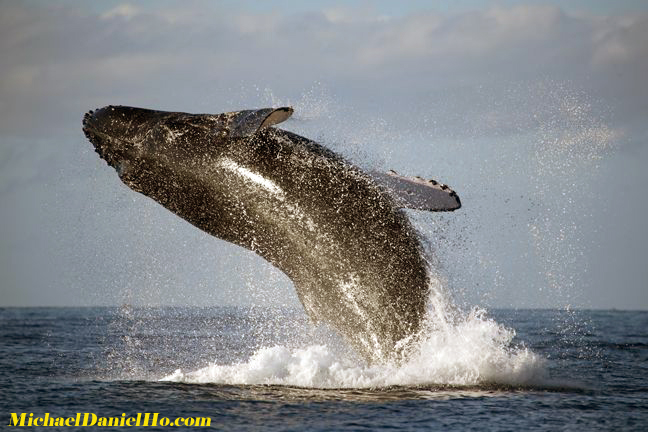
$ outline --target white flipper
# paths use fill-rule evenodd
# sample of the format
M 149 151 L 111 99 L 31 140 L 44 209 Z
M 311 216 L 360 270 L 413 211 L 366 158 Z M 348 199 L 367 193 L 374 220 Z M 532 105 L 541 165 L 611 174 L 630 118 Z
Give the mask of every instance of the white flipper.
M 284 121 L 290 117 L 293 112 L 293 108 L 289 107 L 283 107 L 279 108 L 268 108 L 256 110 L 247 110 L 238 112 L 226 113 L 229 117 L 228 124 L 231 138 L 244 138 L 252 135 L 260 129 L 275 125 Z
M 370 172 L 371 176 L 388 191 L 400 206 L 411 209 L 433 211 L 452 211 L 460 208 L 461 204 L 460 200 L 456 193 L 446 185 L 440 183 L 434 180 L 427 180 L 420 177 L 408 177 L 402 176 L 391 170 L 386 173 Z

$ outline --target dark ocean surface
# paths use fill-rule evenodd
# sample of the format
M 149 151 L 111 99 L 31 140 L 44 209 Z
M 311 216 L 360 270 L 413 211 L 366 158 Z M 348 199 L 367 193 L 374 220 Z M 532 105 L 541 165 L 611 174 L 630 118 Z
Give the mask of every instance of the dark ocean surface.
M 443 337 L 434 336 L 413 365 L 380 369 L 361 364 L 325 329 L 312 329 L 300 311 L 256 308 L 121 308 L 0 308 L 0 403 L 3 428 L 19 430 L 8 426 L 12 412 L 65 417 L 88 412 L 107 417 L 135 416 L 139 413 L 159 413 L 160 417 L 211 417 L 211 427 L 202 430 L 588 430 L 648 430 L 648 312 L 528 310 L 494 310 L 479 318 L 479 324 L 455 323 L 452 331 L 444 330 Z M 103 430 L 169 430 L 173 427 L 137 428 L 96 428 Z M 505 329 L 514 329 L 509 340 L 498 340 Z M 70 427 L 59 430 L 89 430 L 94 428 Z

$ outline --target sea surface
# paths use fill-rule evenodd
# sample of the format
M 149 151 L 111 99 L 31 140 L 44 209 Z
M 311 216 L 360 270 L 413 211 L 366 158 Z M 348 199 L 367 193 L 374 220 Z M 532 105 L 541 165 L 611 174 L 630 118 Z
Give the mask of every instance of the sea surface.
M 311 325 L 300 310 L 269 308 L 141 308 L 127 306 L 112 308 L 0 308 L 0 403 L 3 427 L 10 423 L 10 412 L 63 417 L 89 412 L 106 417 L 130 416 L 139 413 L 159 413 L 161 417 L 211 417 L 211 426 L 202 430 L 588 430 L 648 430 L 648 312 L 560 310 L 472 310 L 456 313 L 441 324 L 430 322 L 410 360 L 394 365 L 368 365 L 358 358 L 328 329 Z M 173 427 L 140 427 L 145 430 L 169 430 Z M 91 430 L 71 427 L 48 430 Z M 105 427 L 101 430 L 139 429 Z

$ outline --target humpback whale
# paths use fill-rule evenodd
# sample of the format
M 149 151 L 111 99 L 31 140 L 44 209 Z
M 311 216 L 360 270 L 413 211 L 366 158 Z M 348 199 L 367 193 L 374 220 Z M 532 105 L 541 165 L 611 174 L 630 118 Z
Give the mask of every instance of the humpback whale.
M 83 119 L 83 131 L 98 153 L 128 187 L 149 197 L 198 228 L 218 238 L 245 248 L 261 256 L 290 277 L 306 313 L 315 322 L 324 322 L 333 327 L 370 363 L 383 363 L 399 359 L 403 353 L 403 342 L 419 330 L 426 311 L 430 276 L 422 245 L 404 210 L 408 208 L 431 211 L 452 211 L 462 206 L 457 194 L 447 186 L 432 180 L 401 176 L 394 172 L 368 173 L 318 143 L 274 126 L 292 116 L 293 109 L 289 107 L 259 109 L 217 114 L 193 114 L 120 106 L 109 106 L 86 113 Z

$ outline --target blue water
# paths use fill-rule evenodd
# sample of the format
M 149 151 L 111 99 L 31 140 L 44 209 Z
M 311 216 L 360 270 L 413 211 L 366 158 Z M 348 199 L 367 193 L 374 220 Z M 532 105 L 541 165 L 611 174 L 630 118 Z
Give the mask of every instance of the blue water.
M 310 347 L 309 338 L 328 340 L 316 331 L 302 330 L 310 325 L 300 311 L 251 308 L 176 308 L 142 309 L 126 308 L 0 308 L 0 402 L 3 426 L 9 424 L 10 412 L 69 416 L 90 411 L 104 417 L 156 412 L 165 417 L 211 417 L 213 429 L 232 430 L 552 430 L 648 430 L 648 312 L 528 310 L 496 310 L 487 312 L 496 322 L 517 332 L 511 344 L 525 348 L 544 360 L 541 377 L 524 384 L 506 384 L 506 379 L 459 385 L 432 381 L 426 383 L 354 388 L 341 381 L 339 388 L 320 388 L 316 385 L 281 385 L 262 383 L 277 381 L 284 360 L 298 359 L 298 378 L 308 371 L 307 358 L 323 364 L 341 354 L 336 348 L 324 354 L 297 356 L 301 347 Z M 215 365 L 225 365 L 235 372 L 244 365 L 248 373 L 239 384 L 225 384 Z M 261 348 L 283 346 L 270 361 L 255 363 L 249 361 Z M 200 383 L 158 381 L 172 376 L 179 369 L 200 379 Z M 367 376 L 373 369 L 347 366 L 343 371 Z M 259 383 L 244 384 L 253 375 Z M 143 430 L 169 430 L 149 427 Z

